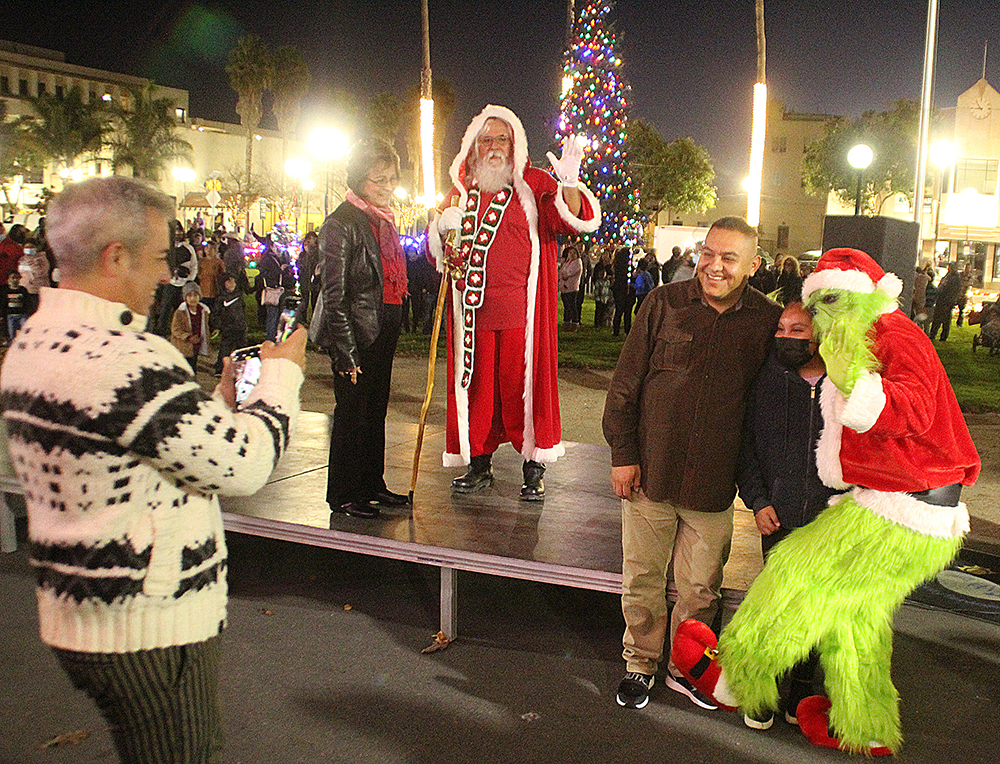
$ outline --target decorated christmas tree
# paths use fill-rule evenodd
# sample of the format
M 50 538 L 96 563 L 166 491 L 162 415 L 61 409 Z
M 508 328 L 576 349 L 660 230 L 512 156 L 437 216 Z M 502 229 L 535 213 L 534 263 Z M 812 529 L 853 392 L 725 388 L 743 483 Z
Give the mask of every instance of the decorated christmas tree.
M 615 5 L 614 0 L 584 0 L 575 19 L 570 47 L 565 54 L 560 114 L 556 127 L 556 139 L 560 146 L 570 133 L 585 137 L 588 144 L 581 172 L 582 179 L 600 200 L 603 216 L 602 228 L 594 235 L 599 242 L 633 243 L 641 229 L 638 198 L 626 165 L 626 147 L 629 87 L 622 74 L 622 61 L 615 53 L 616 36 L 607 19 Z

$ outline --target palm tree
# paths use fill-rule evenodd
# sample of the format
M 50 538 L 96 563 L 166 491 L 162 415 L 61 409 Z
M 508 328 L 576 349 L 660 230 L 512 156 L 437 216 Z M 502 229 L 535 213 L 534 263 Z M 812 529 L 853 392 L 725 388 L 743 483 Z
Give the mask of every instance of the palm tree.
M 29 146 L 44 158 L 68 169 L 72 169 L 77 159 L 83 156 L 95 156 L 100 153 L 109 127 L 106 111 L 101 104 L 84 103 L 80 86 L 74 86 L 62 96 L 45 93 L 28 100 L 35 114 L 19 117 L 16 123 L 19 127 L 23 127 Z
M 270 87 L 274 97 L 273 110 L 282 138 L 282 148 L 281 167 L 284 168 L 288 136 L 293 133 L 298 121 L 302 99 L 308 90 L 311 82 L 311 77 L 308 67 L 303 60 L 299 49 L 292 46 L 280 46 L 273 53 L 273 69 Z M 280 185 L 283 195 L 284 181 L 284 172 Z
M 190 143 L 175 134 L 176 124 L 174 115 L 175 103 L 168 97 L 155 98 L 152 84 L 130 87 L 130 106 L 116 104 L 111 110 L 117 124 L 117 131 L 109 143 L 113 150 L 113 165 L 116 171 L 123 165 L 130 166 L 134 177 L 158 180 L 169 161 L 178 158 L 190 159 L 192 147 Z
M 248 180 L 252 177 L 252 156 L 254 135 L 263 115 L 263 96 L 270 86 L 273 70 L 273 61 L 271 51 L 258 35 L 247 35 L 239 38 L 235 47 L 229 51 L 226 69 L 230 84 L 238 96 L 236 110 L 246 131 L 246 176 Z

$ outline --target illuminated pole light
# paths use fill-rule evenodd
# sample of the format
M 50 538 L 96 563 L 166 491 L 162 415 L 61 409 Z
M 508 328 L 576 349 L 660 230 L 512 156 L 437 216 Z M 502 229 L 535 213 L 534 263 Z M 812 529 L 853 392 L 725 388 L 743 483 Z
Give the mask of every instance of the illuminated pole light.
M 756 228 L 760 222 L 760 208 L 762 184 L 763 160 L 765 137 L 767 98 L 767 87 L 765 83 L 759 82 L 754 84 L 753 111 L 749 172 L 746 184 L 748 194 L 747 213 L 747 223 Z
M 940 139 L 929 147 L 929 156 L 932 163 L 938 168 L 937 179 L 937 201 L 934 219 L 934 233 L 935 249 L 939 238 L 939 234 L 944 175 L 945 171 L 954 162 L 955 152 L 953 144 L 945 139 Z
M 873 151 L 867 144 L 857 144 L 849 150 L 847 157 L 848 163 L 858 171 L 858 175 L 856 195 L 855 216 L 860 215 L 860 205 L 864 170 L 869 167 L 873 159 Z
M 420 98 L 420 126 L 424 196 L 425 204 L 429 207 L 433 206 L 436 195 L 436 189 L 434 173 L 434 101 L 429 98 Z

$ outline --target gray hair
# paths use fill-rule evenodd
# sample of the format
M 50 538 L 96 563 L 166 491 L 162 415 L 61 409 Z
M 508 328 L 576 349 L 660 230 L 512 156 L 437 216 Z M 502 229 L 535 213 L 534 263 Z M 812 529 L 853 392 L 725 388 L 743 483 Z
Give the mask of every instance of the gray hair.
M 124 176 L 92 178 L 68 185 L 53 199 L 48 208 L 46 235 L 63 276 L 76 276 L 90 272 L 96 265 L 101 254 L 110 244 L 118 242 L 131 252 L 135 252 L 145 244 L 148 237 L 148 213 L 152 212 L 162 216 L 165 224 L 174 217 L 174 203 L 172 199 L 144 181 Z

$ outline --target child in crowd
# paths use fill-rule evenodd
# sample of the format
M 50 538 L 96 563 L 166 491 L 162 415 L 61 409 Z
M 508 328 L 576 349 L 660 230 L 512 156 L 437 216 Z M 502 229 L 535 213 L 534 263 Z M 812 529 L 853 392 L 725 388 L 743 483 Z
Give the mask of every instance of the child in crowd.
M 794 529 L 810 523 L 828 504 L 830 497 L 839 492 L 824 485 L 818 475 L 815 451 L 823 421 L 820 407 L 819 384 L 825 376 L 825 366 L 813 334 L 812 319 L 801 302 L 790 302 L 780 317 L 771 353 L 754 382 L 748 403 L 737 471 L 737 484 L 741 499 L 754 513 L 765 560 L 774 547 Z M 786 721 L 797 725 L 797 705 L 803 698 L 816 694 L 813 685 L 819 656 L 813 651 L 807 659 L 791 668 L 787 693 L 783 695 Z M 768 711 L 760 717 L 744 716 L 747 726 L 757 729 L 769 729 L 774 718 Z
M 189 360 L 193 373 L 197 373 L 197 355 L 208 355 L 208 319 L 210 312 L 209 308 L 200 302 L 201 292 L 197 283 L 192 281 L 185 284 L 182 291 L 183 301 L 174 313 L 171 325 L 171 343 Z
M 221 376 L 224 358 L 230 355 L 233 351 L 246 346 L 246 316 L 242 290 L 238 288 L 237 279 L 233 274 L 227 273 L 224 279 L 222 292 L 216 298 L 216 308 L 212 316 L 212 328 L 220 333 L 219 353 L 214 367 L 216 376 Z
M 2 303 L 6 320 L 7 333 L 11 343 L 30 313 L 30 295 L 26 288 L 20 285 L 20 276 L 17 269 L 9 273 Z

